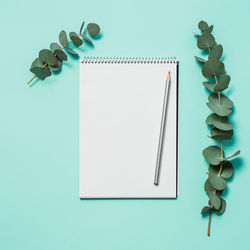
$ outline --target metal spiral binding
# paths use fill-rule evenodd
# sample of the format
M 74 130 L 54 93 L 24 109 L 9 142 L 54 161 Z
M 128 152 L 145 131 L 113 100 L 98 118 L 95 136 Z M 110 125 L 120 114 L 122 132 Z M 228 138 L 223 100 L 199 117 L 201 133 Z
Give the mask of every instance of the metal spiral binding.
M 178 60 L 174 57 L 157 57 L 153 58 L 149 57 L 142 58 L 144 57 L 96 57 L 88 56 L 81 59 L 80 58 L 80 63 L 93 64 L 91 63 L 106 64 L 143 64 L 161 63 L 172 64 L 178 64 Z

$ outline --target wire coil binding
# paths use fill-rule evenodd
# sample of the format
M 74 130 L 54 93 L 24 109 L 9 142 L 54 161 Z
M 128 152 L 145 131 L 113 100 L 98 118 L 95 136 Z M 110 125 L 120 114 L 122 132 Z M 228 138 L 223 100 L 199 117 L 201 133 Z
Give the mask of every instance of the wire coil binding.
M 128 63 L 135 64 L 148 64 L 155 63 L 178 64 L 178 60 L 174 57 L 149 57 L 144 57 L 146 58 L 140 57 L 96 57 L 88 56 L 81 59 L 80 58 L 80 63 L 93 64 L 91 63 L 108 64 L 130 64 Z

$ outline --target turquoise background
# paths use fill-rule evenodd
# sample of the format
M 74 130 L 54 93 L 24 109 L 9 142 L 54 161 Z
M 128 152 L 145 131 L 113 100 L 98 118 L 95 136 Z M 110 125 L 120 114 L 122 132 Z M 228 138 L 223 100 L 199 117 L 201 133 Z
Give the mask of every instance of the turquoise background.
M 76 250 L 80 249 L 93 250 L 160 250 L 237 249 L 242 250 L 249 249 L 250 238 L 249 193 L 250 162 L 249 103 L 249 47 L 250 1 L 200 1 L 196 0 L 188 1 L 137 1 L 133 0 L 79 1 L 10 1 L 2 1 L 0 12 L 1 42 L 1 57 L 0 112 L 1 116 L 0 147 L 0 250 Z M 95 41 L 95 48 L 85 46 L 78 50 L 81 56 L 176 56 L 180 61 L 180 135 L 179 196 L 177 200 L 79 200 L 78 192 L 78 61 L 71 57 L 64 65 L 61 73 L 53 76 L 44 81 L 35 80 L 31 88 L 24 85 L 33 76 L 29 69 L 31 63 L 41 49 L 49 47 L 50 42 L 56 42 L 60 30 L 78 31 L 83 19 L 89 22 L 98 22 L 102 29 L 102 38 Z M 242 150 L 241 157 L 234 161 L 235 167 L 235 175 L 229 183 L 224 196 L 227 202 L 227 211 L 221 216 L 214 215 L 212 219 L 211 238 L 206 237 L 208 218 L 200 215 L 202 206 L 207 204 L 207 197 L 203 190 L 203 185 L 206 178 L 207 164 L 201 154 L 202 148 L 215 143 L 207 137 L 209 131 L 204 122 L 209 111 L 206 104 L 208 94 L 201 84 L 203 80 L 199 64 L 194 61 L 194 55 L 201 55 L 201 51 L 196 47 L 196 40 L 193 36 L 192 31 L 198 32 L 197 23 L 202 19 L 215 26 L 213 32 L 218 43 L 222 43 L 224 48 L 224 60 L 227 71 L 232 77 L 230 88 L 226 92 L 236 104 L 231 119 L 235 128 L 235 135 L 231 146 L 229 142 L 224 146 L 227 156 L 238 149 Z

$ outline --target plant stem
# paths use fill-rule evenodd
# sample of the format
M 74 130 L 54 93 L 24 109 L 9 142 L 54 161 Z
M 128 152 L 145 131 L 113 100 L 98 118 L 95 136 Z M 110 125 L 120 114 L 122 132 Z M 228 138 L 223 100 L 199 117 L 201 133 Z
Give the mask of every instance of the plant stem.
M 208 229 L 208 233 L 207 231 L 208 236 L 210 236 L 210 232 L 211 222 L 212 213 L 212 209 L 210 209 L 209 214 L 209 218 Z
M 212 215 L 212 205 L 211 208 L 209 212 L 209 216 L 208 229 L 208 236 L 210 236 L 211 219 Z M 222 143 L 222 139 L 220 139 L 220 152 L 221 158 L 225 157 L 223 155 Z M 219 173 L 218 171 L 218 176 L 221 176 L 223 165 L 222 161 L 220 164 Z M 221 104 L 220 97 L 220 91 L 218 91 L 218 99 L 219 105 Z M 216 84 L 217 86 L 218 84 L 218 80 L 216 75 L 214 75 L 215 80 Z M 210 52 L 210 48 L 208 48 L 209 54 Z M 216 189 L 215 192 L 216 194 Z M 219 119 L 221 119 L 220 117 Z
M 29 85 L 37 76 L 37 74 L 35 74 L 26 85 Z M 66 48 L 69 44 L 73 42 L 71 39 L 67 44 L 67 45 L 61 48 L 61 50 L 65 50 L 63 49 Z M 86 32 L 87 34 L 87 30 L 83 31 L 85 32 L 79 34 L 78 37 L 80 37 L 80 36 L 85 34 Z M 43 69 L 46 65 L 47 66 L 48 63 L 46 63 L 42 66 Z

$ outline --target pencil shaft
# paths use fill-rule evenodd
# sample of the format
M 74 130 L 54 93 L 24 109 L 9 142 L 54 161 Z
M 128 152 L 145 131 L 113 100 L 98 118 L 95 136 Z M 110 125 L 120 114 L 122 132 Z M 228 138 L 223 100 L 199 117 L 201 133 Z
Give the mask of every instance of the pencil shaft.
M 170 82 L 171 81 L 167 80 L 165 86 L 164 101 L 163 103 L 162 116 L 160 130 L 159 140 L 157 156 L 155 172 L 154 183 L 155 185 L 159 185 L 160 169 L 162 156 L 163 144 L 164 134 L 166 119 L 167 110 L 168 96 Z

